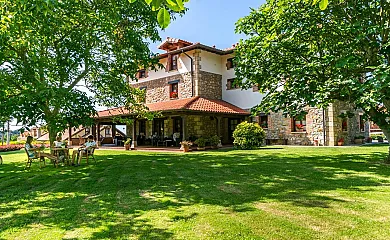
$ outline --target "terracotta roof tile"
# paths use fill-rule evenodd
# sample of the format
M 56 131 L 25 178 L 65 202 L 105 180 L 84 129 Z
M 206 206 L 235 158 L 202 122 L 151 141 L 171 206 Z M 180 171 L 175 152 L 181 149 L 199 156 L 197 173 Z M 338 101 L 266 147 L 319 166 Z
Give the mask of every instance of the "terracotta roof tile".
M 161 111 L 161 112 L 168 111 L 195 111 L 202 112 L 219 113 L 228 114 L 249 115 L 249 112 L 231 104 L 221 100 L 208 99 L 199 97 L 195 97 L 191 98 L 183 99 L 147 104 L 150 111 L 154 112 Z M 98 112 L 98 118 L 103 118 L 115 116 L 120 116 L 131 115 L 129 111 L 123 108 L 115 108 L 102 111 Z

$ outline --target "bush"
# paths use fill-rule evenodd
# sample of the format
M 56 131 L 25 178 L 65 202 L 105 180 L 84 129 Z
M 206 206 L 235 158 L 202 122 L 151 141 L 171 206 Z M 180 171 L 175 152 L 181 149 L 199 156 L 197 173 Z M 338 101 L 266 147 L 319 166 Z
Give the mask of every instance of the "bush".
M 219 138 L 216 134 L 215 136 L 213 136 L 209 139 L 210 143 L 210 145 L 214 147 L 217 146 L 218 146 L 218 145 L 220 141 L 220 136 Z
M 202 137 L 198 138 L 197 141 L 196 139 L 194 143 L 199 147 L 201 148 L 205 147 L 206 143 L 206 139 Z
M 260 147 L 263 143 L 265 139 L 265 131 L 256 123 L 249 123 L 245 121 L 246 122 L 243 122 L 238 125 L 233 133 L 234 143 L 235 147 L 241 149 L 254 149 Z

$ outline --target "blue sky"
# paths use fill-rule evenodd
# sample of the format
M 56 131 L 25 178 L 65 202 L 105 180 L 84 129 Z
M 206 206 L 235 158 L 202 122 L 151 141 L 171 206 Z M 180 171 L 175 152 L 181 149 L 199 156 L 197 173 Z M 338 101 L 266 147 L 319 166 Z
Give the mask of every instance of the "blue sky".
M 192 42 L 199 42 L 203 44 L 211 46 L 216 45 L 217 48 L 222 49 L 230 47 L 233 44 L 239 41 L 242 36 L 235 34 L 235 24 L 237 20 L 249 14 L 251 8 L 257 9 L 260 5 L 264 4 L 266 0 L 190 0 L 190 2 L 186 5 L 189 9 L 183 17 L 178 17 L 175 21 L 170 24 L 168 28 L 160 33 L 161 37 L 164 40 L 167 36 L 171 37 L 178 38 Z M 150 45 L 151 51 L 158 52 L 157 45 L 160 43 L 154 43 Z

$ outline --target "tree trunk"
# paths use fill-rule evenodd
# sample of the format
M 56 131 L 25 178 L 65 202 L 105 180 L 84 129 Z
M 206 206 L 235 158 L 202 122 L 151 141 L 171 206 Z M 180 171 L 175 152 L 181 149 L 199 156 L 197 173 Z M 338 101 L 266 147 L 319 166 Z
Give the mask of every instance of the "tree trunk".
M 382 129 L 383 132 L 387 139 L 389 143 L 389 152 L 386 158 L 385 159 L 385 163 L 390 164 L 390 130 L 388 129 Z
M 48 125 L 48 130 L 49 136 L 50 146 L 53 146 L 53 144 L 56 139 L 57 134 L 58 132 L 57 133 L 56 128 L 52 127 L 51 128 L 49 123 Z

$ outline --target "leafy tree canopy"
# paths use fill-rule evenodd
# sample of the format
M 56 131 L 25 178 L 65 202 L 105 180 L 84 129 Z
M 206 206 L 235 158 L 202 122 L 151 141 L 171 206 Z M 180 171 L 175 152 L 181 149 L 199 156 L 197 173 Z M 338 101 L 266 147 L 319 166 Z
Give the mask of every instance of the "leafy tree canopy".
M 149 67 L 153 69 L 158 67 L 158 60 L 148 47 L 148 41 L 159 41 L 158 29 L 160 24 L 165 28 L 169 22 L 159 20 L 163 11 L 163 20 L 173 17 L 175 12 L 184 12 L 183 0 L 130 0 L 126 1 L 104 0 L 81 1 L 77 0 L 0 0 L 0 116 L 12 116 L 24 124 L 31 125 L 42 123 L 47 124 L 51 141 L 56 134 L 69 126 L 87 125 L 95 113 L 95 104 L 106 106 L 126 106 L 140 110 L 143 106 L 138 99 L 143 94 L 140 90 L 131 88 L 128 83 L 129 78 L 133 78 L 140 67 Z M 79 86 L 85 87 L 95 94 L 94 98 L 79 90 Z
M 237 49 L 236 59 L 237 63 L 236 74 L 244 87 L 250 87 L 254 84 L 258 84 L 259 88 L 266 96 L 257 110 L 262 111 L 277 111 L 281 110 L 287 113 L 297 114 L 306 105 L 324 107 L 336 100 L 348 102 L 365 111 L 370 119 L 379 125 L 387 136 L 390 137 L 390 69 L 389 65 L 390 55 L 389 33 L 390 29 L 390 2 L 378 0 L 344 1 L 331 1 L 324 12 L 304 2 L 269 0 L 265 4 L 237 22 L 236 32 L 248 35 L 248 39 L 241 41 Z

